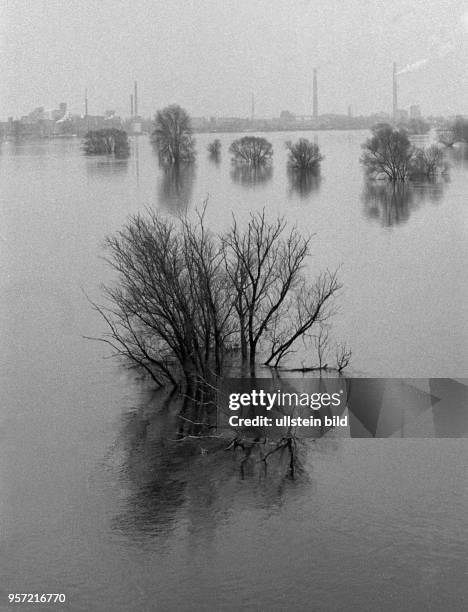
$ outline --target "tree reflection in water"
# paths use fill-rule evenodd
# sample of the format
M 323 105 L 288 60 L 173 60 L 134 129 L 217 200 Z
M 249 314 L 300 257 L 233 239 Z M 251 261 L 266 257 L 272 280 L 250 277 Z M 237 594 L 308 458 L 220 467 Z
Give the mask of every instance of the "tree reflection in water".
M 209 154 L 208 157 L 209 162 L 215 165 L 215 166 L 219 166 L 221 162 L 221 156 L 219 153 L 215 153 L 213 154 Z
M 36 162 L 41 161 L 37 158 L 47 157 L 50 153 L 50 149 L 47 140 L 38 141 L 24 139 L 20 137 L 17 137 L 7 141 L 0 141 L 0 153 L 5 147 L 5 151 L 8 150 L 8 154 L 12 156 L 23 156 L 34 157 Z
M 172 212 L 185 212 L 190 205 L 192 190 L 195 178 L 195 166 L 192 162 L 185 164 L 176 164 L 162 168 L 158 190 L 158 203 Z
M 296 193 L 303 199 L 308 197 L 313 192 L 319 190 L 321 182 L 321 176 L 317 171 L 304 169 L 302 170 L 292 168 L 288 168 L 288 174 L 290 193 Z
M 86 170 L 89 178 L 115 179 L 119 177 L 124 178 L 128 170 L 128 158 L 122 159 L 118 159 L 109 157 L 108 159 L 86 158 Z
M 209 162 L 217 166 L 219 166 L 221 162 L 221 154 L 220 149 L 215 149 L 213 150 L 208 152 L 208 158 Z
M 268 182 L 273 177 L 273 167 L 269 164 L 250 165 L 248 164 L 233 164 L 231 171 L 231 178 L 235 184 L 236 183 L 246 187 L 254 187 Z
M 434 204 L 438 204 L 442 200 L 446 183 L 449 182 L 448 176 L 437 180 L 421 182 L 415 182 L 411 184 L 415 199 L 419 204 L 423 204 L 428 201 Z
M 364 213 L 368 219 L 379 221 L 383 227 L 389 227 L 407 222 L 413 212 L 426 202 L 438 203 L 442 199 L 446 180 L 436 180 L 423 182 L 384 182 L 368 181 L 365 185 L 362 195 L 362 200 L 364 204 Z
M 227 449 L 234 434 L 197 439 L 185 437 L 178 440 L 179 416 L 181 412 L 187 414 L 186 397 L 163 395 L 162 391 L 154 394 L 153 398 L 144 402 L 140 407 L 124 415 L 119 437 L 112 451 L 112 463 L 117 462 L 118 482 L 123 498 L 121 512 L 113 519 L 113 528 L 140 541 L 150 536 L 169 536 L 182 512 L 189 522 L 188 528 L 191 533 L 213 532 L 219 522 L 236 508 L 263 508 L 269 513 L 289 499 L 295 499 L 306 482 L 310 484 L 309 476 L 301 469 L 293 479 L 288 473 L 290 458 L 288 452 L 280 450 L 269 457 L 267 470 L 258 455 L 266 449 L 253 439 L 244 438 L 248 448 Z M 311 441 L 297 442 L 298 462 L 303 460 Z M 159 404 L 155 411 L 155 401 Z

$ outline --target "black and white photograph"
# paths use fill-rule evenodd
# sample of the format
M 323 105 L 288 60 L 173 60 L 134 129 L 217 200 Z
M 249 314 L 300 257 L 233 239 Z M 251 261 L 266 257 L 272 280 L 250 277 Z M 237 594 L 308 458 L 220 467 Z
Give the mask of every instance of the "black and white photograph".
M 31 610 L 69 612 L 464 612 L 468 601 L 468 0 L 80 0 L 1 0 L 0 19 L 0 612 Z

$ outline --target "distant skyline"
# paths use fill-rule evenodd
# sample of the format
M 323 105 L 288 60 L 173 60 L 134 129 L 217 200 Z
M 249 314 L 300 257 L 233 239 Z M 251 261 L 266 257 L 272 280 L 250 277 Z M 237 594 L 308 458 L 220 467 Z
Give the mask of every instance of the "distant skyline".
M 468 0 L 422 0 L 383 2 L 379 0 L 330 0 L 319 5 L 311 0 L 266 0 L 223 2 L 216 0 L 132 0 L 5 0 L 0 9 L 0 65 L 1 75 L 0 118 L 23 115 L 40 105 L 50 110 L 64 100 L 72 113 L 84 113 L 84 90 L 88 90 L 89 114 L 101 114 L 106 108 L 128 117 L 134 79 L 139 83 L 139 113 L 147 117 L 166 104 L 178 102 L 193 116 L 250 116 L 253 91 L 256 117 L 274 117 L 285 109 L 297 114 L 312 114 L 313 68 L 318 67 L 318 113 L 346 113 L 349 105 L 357 115 L 392 110 L 392 65 L 395 60 L 399 71 L 399 107 L 404 108 L 419 103 L 423 114 L 468 114 Z

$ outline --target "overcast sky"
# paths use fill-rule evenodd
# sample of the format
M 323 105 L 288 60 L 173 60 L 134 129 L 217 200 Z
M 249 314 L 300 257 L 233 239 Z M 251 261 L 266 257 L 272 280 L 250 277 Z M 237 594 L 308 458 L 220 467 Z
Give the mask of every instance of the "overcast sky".
M 194 116 L 249 116 L 251 93 L 255 94 L 257 116 L 277 116 L 284 108 L 299 114 L 312 113 L 312 68 L 319 68 L 319 112 L 346 112 L 349 104 L 357 114 L 392 110 L 391 62 L 396 61 L 399 67 L 416 64 L 399 78 L 399 107 L 420 104 L 423 114 L 468 114 L 468 0 L 176 0 L 1 0 L 0 51 L 0 118 L 21 115 L 40 105 L 52 109 L 65 100 L 72 112 L 82 113 L 84 89 L 88 88 L 89 112 L 97 114 L 108 108 L 127 115 L 134 78 L 139 82 L 141 115 L 149 115 L 168 103 L 178 102 Z

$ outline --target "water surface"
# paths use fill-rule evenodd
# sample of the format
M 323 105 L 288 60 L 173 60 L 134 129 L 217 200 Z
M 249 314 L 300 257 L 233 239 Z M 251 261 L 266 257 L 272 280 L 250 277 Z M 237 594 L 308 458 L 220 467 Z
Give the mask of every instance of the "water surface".
M 129 215 L 152 206 L 172 214 L 208 200 L 207 219 L 213 230 L 227 227 L 232 211 L 243 221 L 252 209 L 280 213 L 314 235 L 310 273 L 341 265 L 340 277 L 345 286 L 333 333 L 353 347 L 353 373 L 374 376 L 466 376 L 466 210 L 468 169 L 464 155 L 455 152 L 449 181 L 415 186 L 395 194 L 380 184 L 366 185 L 358 162 L 364 132 L 323 132 L 315 136 L 325 156 L 320 179 L 298 184 L 287 175 L 284 142 L 295 134 L 269 134 L 275 150 L 273 168 L 255 175 L 233 169 L 226 150 L 234 135 L 218 135 L 224 144 L 220 164 L 210 162 L 204 152 L 210 135 L 197 135 L 199 154 L 196 166 L 175 176 L 161 170 L 145 138 L 132 143 L 132 156 L 124 163 L 82 157 L 78 140 L 1 144 L 2 191 L 0 195 L 0 518 L 1 608 L 10 592 L 65 592 L 70 610 L 233 610 L 237 609 L 404 610 L 466 609 L 466 468 L 468 456 L 466 440 L 348 440 L 333 432 L 317 442 L 307 442 L 301 450 L 303 470 L 295 482 L 287 478 L 280 465 L 264 476 L 253 462 L 242 481 L 233 453 L 201 453 L 195 446 L 181 450 L 171 442 L 174 405 L 155 395 L 111 360 L 105 346 L 84 340 L 83 335 L 100 335 L 104 327 L 84 295 L 99 296 L 99 284 L 112 278 L 101 256 L 104 236 L 119 229 Z

